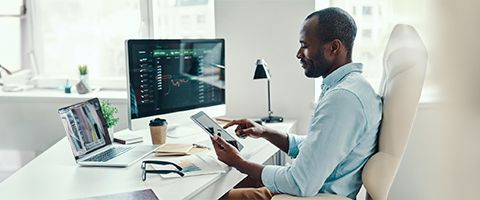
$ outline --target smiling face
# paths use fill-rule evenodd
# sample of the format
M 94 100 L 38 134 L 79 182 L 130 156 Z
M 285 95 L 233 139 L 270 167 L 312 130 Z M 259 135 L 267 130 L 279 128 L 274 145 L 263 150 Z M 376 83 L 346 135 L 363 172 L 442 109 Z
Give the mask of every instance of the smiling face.
M 300 61 L 304 70 L 305 75 L 310 78 L 324 77 L 330 73 L 332 68 L 332 62 L 331 58 L 327 58 L 329 46 L 329 42 L 321 41 L 319 36 L 317 25 L 318 17 L 313 17 L 306 20 L 305 21 L 301 30 L 299 42 L 300 42 L 300 47 L 298 51 L 296 56 Z

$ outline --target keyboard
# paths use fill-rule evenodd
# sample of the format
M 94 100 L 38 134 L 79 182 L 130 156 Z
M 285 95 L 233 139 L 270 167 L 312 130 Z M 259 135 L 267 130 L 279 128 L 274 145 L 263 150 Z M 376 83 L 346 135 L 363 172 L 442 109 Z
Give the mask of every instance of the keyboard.
M 128 151 L 135 147 L 113 147 L 101 153 L 87 159 L 84 161 L 99 162 L 106 162 Z

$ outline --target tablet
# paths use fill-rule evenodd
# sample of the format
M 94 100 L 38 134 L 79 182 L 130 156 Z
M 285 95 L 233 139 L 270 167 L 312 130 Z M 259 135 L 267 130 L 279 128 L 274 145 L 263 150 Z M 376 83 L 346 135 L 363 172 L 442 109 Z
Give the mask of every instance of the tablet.
M 241 144 L 231 135 L 217 123 L 202 111 L 192 116 L 191 117 L 192 120 L 204 130 L 208 133 L 212 135 L 217 135 L 221 137 L 229 143 L 233 145 L 235 147 L 240 151 L 243 149 L 243 145 Z

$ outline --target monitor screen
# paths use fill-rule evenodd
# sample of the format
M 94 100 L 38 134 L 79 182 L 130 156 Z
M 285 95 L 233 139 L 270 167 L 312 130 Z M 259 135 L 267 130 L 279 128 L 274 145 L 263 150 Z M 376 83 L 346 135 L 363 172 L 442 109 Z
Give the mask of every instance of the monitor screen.
M 130 120 L 145 117 L 181 111 L 203 107 L 225 104 L 225 54 L 224 39 L 185 39 L 183 40 L 127 40 L 127 67 L 130 108 Z

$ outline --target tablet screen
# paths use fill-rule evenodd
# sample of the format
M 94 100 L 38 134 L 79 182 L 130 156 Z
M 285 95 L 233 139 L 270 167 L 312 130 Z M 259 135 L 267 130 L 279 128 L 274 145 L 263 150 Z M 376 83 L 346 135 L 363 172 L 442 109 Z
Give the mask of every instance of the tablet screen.
M 217 123 L 207 115 L 203 112 L 200 112 L 190 117 L 192 120 L 204 130 L 208 133 L 212 135 L 217 135 L 221 137 L 234 146 L 240 151 L 244 147 L 237 140 L 226 131 Z

